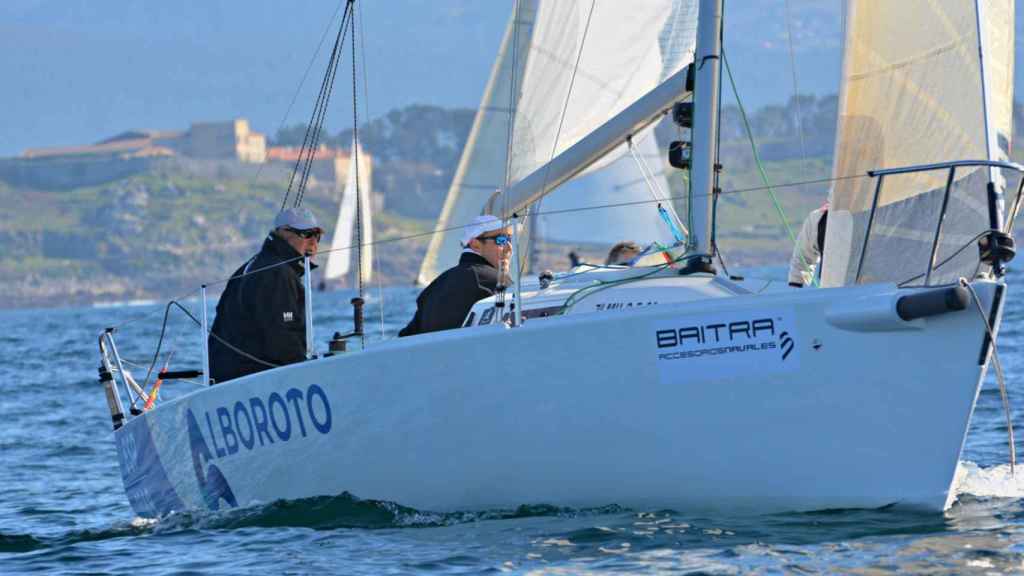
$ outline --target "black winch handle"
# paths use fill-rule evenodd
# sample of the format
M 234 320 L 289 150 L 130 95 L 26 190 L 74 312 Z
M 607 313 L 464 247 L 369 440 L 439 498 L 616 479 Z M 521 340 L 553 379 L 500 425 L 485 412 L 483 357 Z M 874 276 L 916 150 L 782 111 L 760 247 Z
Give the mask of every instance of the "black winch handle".
M 163 380 L 184 379 L 192 379 L 202 377 L 202 371 L 198 370 L 181 370 L 179 371 L 168 371 L 159 373 L 157 377 Z

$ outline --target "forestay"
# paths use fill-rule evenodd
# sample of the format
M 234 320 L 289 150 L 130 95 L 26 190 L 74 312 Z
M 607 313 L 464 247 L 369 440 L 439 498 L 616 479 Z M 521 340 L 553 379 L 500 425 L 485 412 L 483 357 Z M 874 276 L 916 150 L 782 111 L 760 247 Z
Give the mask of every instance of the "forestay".
M 1013 7 L 1012 0 L 900 0 L 852 0 L 848 2 L 834 175 L 837 179 L 832 192 L 823 268 L 823 285 L 834 286 L 855 283 L 877 181 L 863 176 L 870 170 L 934 163 L 960 159 L 1008 160 L 1012 119 Z M 923 283 L 943 203 L 948 170 L 886 176 L 881 190 L 859 282 Z M 1004 184 L 1000 174 L 979 168 L 961 168 L 955 174 L 935 261 L 942 264 L 931 277 L 933 284 L 975 274 L 979 267 L 978 250 L 972 246 L 954 254 L 989 227 L 986 187 L 991 180 L 1001 192 Z

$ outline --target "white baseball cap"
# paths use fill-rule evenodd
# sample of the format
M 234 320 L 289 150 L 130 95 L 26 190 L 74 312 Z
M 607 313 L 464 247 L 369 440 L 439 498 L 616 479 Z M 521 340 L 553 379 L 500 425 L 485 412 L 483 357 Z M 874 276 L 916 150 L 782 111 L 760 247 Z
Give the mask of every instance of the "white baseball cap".
M 488 232 L 505 229 L 502 220 L 493 215 L 486 214 L 475 217 L 469 225 L 464 228 L 461 242 L 464 247 L 468 247 L 470 241 Z
M 299 207 L 297 208 L 290 208 L 280 211 L 275 218 L 274 223 L 274 228 L 287 227 L 297 230 L 309 230 L 314 229 L 323 232 L 323 229 L 318 224 L 314 216 L 308 209 Z

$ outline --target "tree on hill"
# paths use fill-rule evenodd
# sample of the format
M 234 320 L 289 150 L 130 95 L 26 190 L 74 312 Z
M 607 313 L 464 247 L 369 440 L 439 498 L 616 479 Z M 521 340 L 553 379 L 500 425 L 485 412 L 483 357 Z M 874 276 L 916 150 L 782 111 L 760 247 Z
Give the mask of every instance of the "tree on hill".
M 314 133 L 307 136 L 308 124 L 300 123 L 279 129 L 275 135 L 269 139 L 268 145 L 273 146 L 284 146 L 299 147 L 305 142 L 314 137 Z M 319 142 L 324 143 L 329 139 L 327 132 L 321 128 L 319 132 Z

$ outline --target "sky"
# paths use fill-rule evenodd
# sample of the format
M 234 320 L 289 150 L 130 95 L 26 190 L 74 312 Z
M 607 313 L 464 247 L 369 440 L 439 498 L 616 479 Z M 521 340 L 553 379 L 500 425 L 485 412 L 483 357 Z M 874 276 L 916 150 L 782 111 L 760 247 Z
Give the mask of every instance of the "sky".
M 128 0 L 3 0 L 0 4 L 0 156 L 15 156 L 26 148 L 88 144 L 130 129 L 186 130 L 192 122 L 247 117 L 255 130 L 273 135 L 279 127 L 309 119 L 332 39 L 315 55 L 323 34 L 336 31 L 341 0 L 213 0 L 178 2 Z M 360 115 L 379 116 L 394 108 L 416 103 L 455 107 L 477 107 L 514 1 L 510 0 L 365 0 L 360 14 L 362 43 L 366 60 L 366 101 L 360 104 Z M 795 91 L 825 95 L 837 91 L 840 56 L 840 0 L 726 0 L 726 51 L 746 107 L 785 102 Z M 326 125 L 332 132 L 351 126 L 351 70 L 341 67 Z

